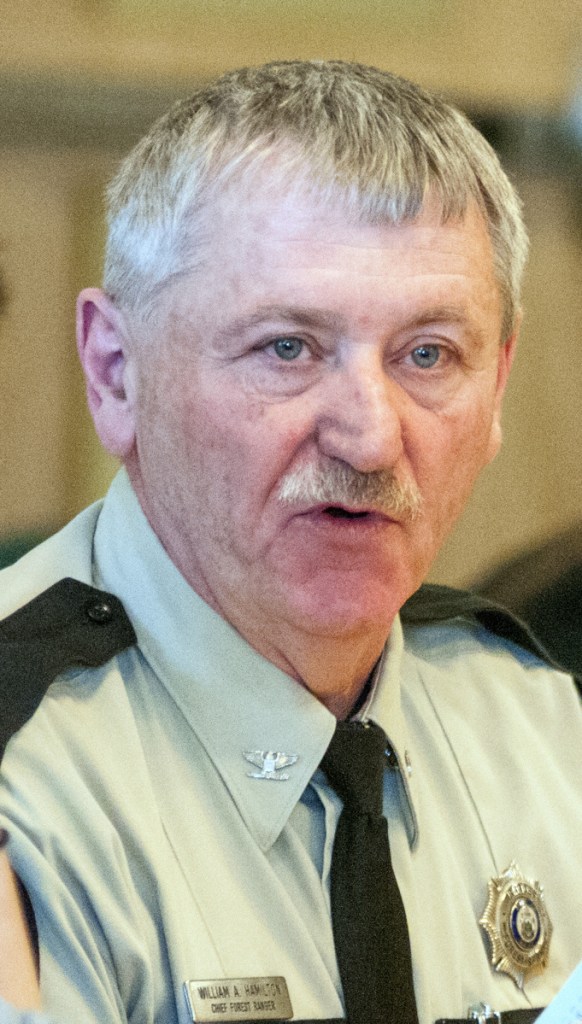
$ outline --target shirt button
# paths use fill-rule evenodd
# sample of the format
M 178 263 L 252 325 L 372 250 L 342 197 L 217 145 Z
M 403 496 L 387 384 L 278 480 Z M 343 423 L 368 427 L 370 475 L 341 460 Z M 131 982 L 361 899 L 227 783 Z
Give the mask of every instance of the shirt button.
M 105 600 L 96 600 L 88 605 L 86 609 L 86 613 L 89 619 L 96 623 L 101 624 L 109 622 L 113 616 L 113 609 L 110 603 Z
M 385 750 L 385 756 L 387 763 L 390 768 L 394 770 L 398 770 L 398 760 L 396 755 L 394 751 L 388 746 Z

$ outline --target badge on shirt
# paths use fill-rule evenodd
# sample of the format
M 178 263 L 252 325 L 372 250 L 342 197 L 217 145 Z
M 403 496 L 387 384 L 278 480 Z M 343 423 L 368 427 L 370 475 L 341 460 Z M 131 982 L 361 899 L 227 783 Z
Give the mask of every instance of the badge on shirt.
M 541 973 L 547 967 L 552 926 L 545 904 L 543 889 L 539 882 L 526 879 L 513 860 L 508 869 L 499 876 L 488 881 L 489 896 L 486 908 L 479 922 L 487 933 L 491 947 L 491 961 L 495 970 L 508 974 L 521 990 L 528 977 Z
M 184 983 L 185 996 L 193 1022 L 230 1021 L 273 1021 L 288 1020 L 294 1016 L 286 982 L 283 977 L 251 977 L 233 979 L 189 980 Z

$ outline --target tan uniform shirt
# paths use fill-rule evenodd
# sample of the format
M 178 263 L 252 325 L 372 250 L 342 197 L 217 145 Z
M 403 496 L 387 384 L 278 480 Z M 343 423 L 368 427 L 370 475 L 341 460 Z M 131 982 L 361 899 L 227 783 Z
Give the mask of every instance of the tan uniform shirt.
M 54 682 L 34 717 L 9 744 L 3 770 L 0 809 L 10 831 L 13 862 L 33 897 L 41 944 L 42 990 L 47 1010 L 70 1024 L 173 1024 L 190 1020 L 182 987 L 187 980 L 284 976 L 296 1019 L 341 1017 L 343 1006 L 330 922 L 329 875 L 333 839 L 341 804 L 317 768 L 336 724 L 331 714 L 301 686 L 262 658 L 193 592 L 170 561 L 145 520 L 124 473 L 119 474 L 103 506 L 91 508 L 61 534 L 0 577 L 4 615 L 65 574 L 102 587 L 122 599 L 139 641 L 99 670 L 71 670 Z M 479 628 L 455 621 L 446 626 L 402 630 L 396 621 L 363 716 L 374 720 L 386 730 L 400 769 L 385 772 L 385 804 L 393 861 L 409 921 L 420 1024 L 466 1015 L 469 1004 L 484 1000 L 498 1010 L 547 1004 L 582 957 L 582 929 L 578 907 L 582 850 L 581 776 L 582 718 L 571 680 Z M 492 969 L 480 919 L 487 901 L 487 883 L 515 860 L 526 878 L 542 882 L 553 929 L 548 968 L 519 991 L 513 979 Z M 298 756 L 286 780 L 258 778 L 245 753 L 268 750 Z

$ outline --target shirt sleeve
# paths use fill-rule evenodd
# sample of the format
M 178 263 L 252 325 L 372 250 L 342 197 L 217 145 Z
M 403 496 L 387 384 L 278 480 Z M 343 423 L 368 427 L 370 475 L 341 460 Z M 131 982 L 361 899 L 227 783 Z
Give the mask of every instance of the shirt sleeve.
M 50 1017 L 41 1012 L 19 1010 L 10 1005 L 0 997 L 0 1024 L 74 1024 L 71 1022 L 57 1021 L 54 1017 Z

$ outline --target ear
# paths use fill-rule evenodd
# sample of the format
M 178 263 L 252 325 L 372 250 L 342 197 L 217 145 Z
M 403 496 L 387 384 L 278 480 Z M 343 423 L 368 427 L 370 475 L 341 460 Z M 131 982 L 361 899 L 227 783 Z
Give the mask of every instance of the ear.
M 487 461 L 492 461 L 499 451 L 502 440 L 501 414 L 504 395 L 515 355 L 522 317 L 521 312 L 517 320 L 515 330 L 502 345 L 499 351 L 493 415 Z
M 123 315 L 108 296 L 101 289 L 91 288 L 81 292 L 77 301 L 77 346 L 86 381 L 87 401 L 99 438 L 105 449 L 113 455 L 123 460 L 127 458 L 135 443 L 135 414 L 133 378 L 127 332 Z

